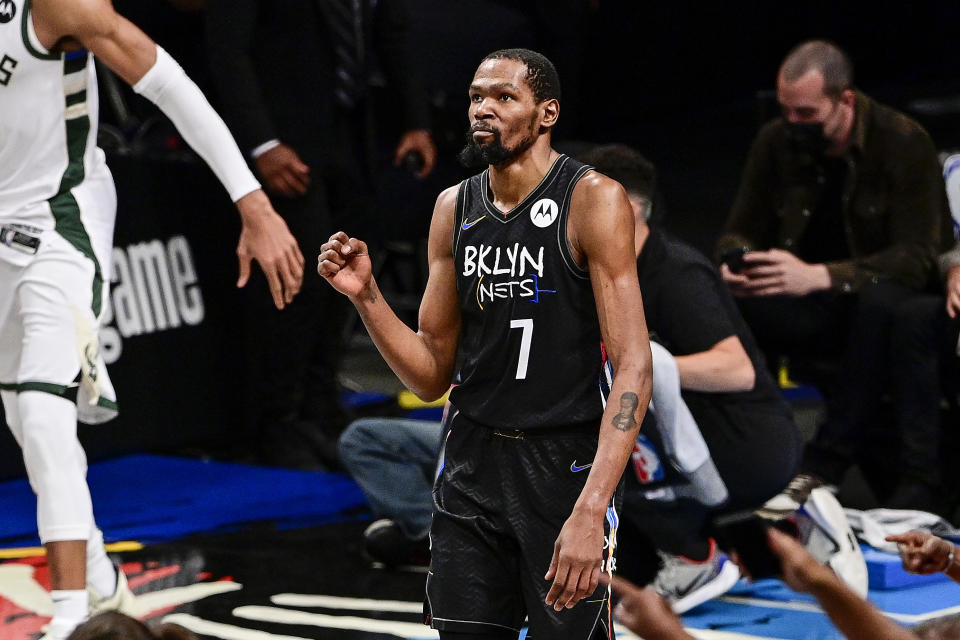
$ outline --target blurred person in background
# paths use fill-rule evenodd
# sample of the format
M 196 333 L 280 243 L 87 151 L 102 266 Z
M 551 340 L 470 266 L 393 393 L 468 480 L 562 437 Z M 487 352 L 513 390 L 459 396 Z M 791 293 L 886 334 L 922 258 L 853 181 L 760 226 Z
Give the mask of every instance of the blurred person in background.
M 391 158 L 395 164 L 408 161 L 421 179 L 432 171 L 437 155 L 429 129 L 428 103 L 412 38 L 409 0 L 289 0 L 279 3 L 260 0 L 207 0 L 206 37 L 211 72 L 221 100 L 224 117 L 301 246 L 316 252 L 337 225 L 348 224 L 370 235 L 391 215 L 389 210 L 370 210 L 371 179 L 374 173 L 380 123 L 374 120 L 373 84 L 385 81 L 390 101 L 390 125 L 402 131 Z M 280 315 L 251 294 L 245 302 L 244 328 L 247 365 L 243 384 L 255 446 L 266 463 L 308 469 L 337 468 L 336 439 L 349 421 L 340 401 L 336 377 L 342 349 L 341 336 L 346 310 L 343 300 L 316 278 L 305 283 L 298 300 Z
M 646 424 L 642 427 L 627 480 L 620 533 L 621 546 L 620 570 L 640 585 L 651 584 L 680 614 L 732 588 L 740 574 L 716 544 L 712 521 L 717 515 L 756 509 L 766 504 L 783 503 L 780 514 L 790 517 L 807 506 L 810 495 L 782 496 L 797 468 L 803 446 L 791 413 L 733 299 L 710 260 L 662 228 L 662 217 L 652 205 L 656 198 L 656 167 L 638 152 L 623 145 L 603 145 L 583 154 L 582 159 L 624 186 L 633 210 L 638 273 L 654 359 L 653 396 Z M 824 491 L 813 498 L 820 505 L 815 523 L 818 532 L 831 540 L 818 555 L 860 592 L 866 593 L 866 567 L 858 547 L 849 543 L 849 525 L 837 500 Z M 633 552 L 634 545 L 640 550 L 659 549 L 660 556 Z
M 783 115 L 763 126 L 753 143 L 732 210 L 716 246 L 723 278 L 733 292 L 759 344 L 774 364 L 785 354 L 795 363 L 812 355 L 840 365 L 835 384 L 825 388 L 828 415 L 805 452 L 802 470 L 811 483 L 838 484 L 869 440 L 864 430 L 876 421 L 877 400 L 889 382 L 896 389 L 905 374 L 888 361 L 892 308 L 930 287 L 935 279 L 935 257 L 952 243 L 944 187 L 933 142 L 921 126 L 903 114 L 876 102 L 853 87 L 853 69 L 848 56 L 833 43 L 814 39 L 796 46 L 785 58 L 777 75 L 777 97 Z M 939 481 L 938 434 L 930 423 L 900 434 L 900 475 L 908 482 L 935 488 Z

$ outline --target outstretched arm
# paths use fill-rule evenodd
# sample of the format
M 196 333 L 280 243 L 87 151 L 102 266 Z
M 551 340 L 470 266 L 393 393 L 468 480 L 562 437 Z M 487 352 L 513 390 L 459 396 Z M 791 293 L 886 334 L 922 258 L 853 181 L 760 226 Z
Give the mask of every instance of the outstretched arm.
M 173 59 L 136 26 L 115 12 L 110 0 L 35 0 L 33 14 L 35 27 L 42 44 L 51 49 L 62 43 L 79 42 L 135 89 L 160 107 L 195 151 L 207 162 L 236 204 L 241 215 L 243 226 L 237 251 L 240 264 L 239 286 L 244 286 L 248 278 L 251 258 L 259 262 L 268 280 L 275 304 L 279 309 L 291 301 L 302 283 L 303 259 L 296 242 L 282 219 L 274 210 L 244 161 L 226 126 L 196 86 Z
M 957 557 L 957 546 L 952 542 L 931 534 L 914 530 L 902 534 L 887 536 L 884 540 L 897 543 L 904 570 L 910 573 L 924 575 L 942 572 L 955 581 L 960 583 L 960 563 Z
M 453 226 L 457 187 L 453 187 L 440 194 L 435 207 L 428 240 L 429 277 L 419 312 L 419 329 L 415 333 L 399 319 L 383 298 L 372 275 L 370 259 L 365 243 L 342 232 L 335 234 L 322 246 L 318 261 L 318 272 L 336 289 L 347 296 L 357 309 L 370 335 L 383 357 L 407 388 L 424 400 L 433 400 L 442 396 L 448 388 L 452 379 L 461 320 L 456 290 L 456 276 L 452 251 Z
M 612 589 L 620 598 L 613 612 L 618 621 L 645 640 L 695 640 L 685 630 L 680 619 L 672 610 L 663 597 L 650 586 L 641 588 L 614 574 L 608 579 Z
M 575 258 L 588 266 L 604 343 L 614 369 L 614 381 L 600 427 L 598 448 L 586 483 L 555 544 L 553 560 L 545 577 L 554 581 L 545 601 L 557 610 L 571 607 L 595 591 L 602 568 L 603 526 L 606 511 L 632 450 L 651 395 L 652 367 L 648 336 L 636 270 L 636 256 L 633 244 L 633 215 L 625 193 L 619 184 L 597 173 L 588 173 L 576 186 L 573 195 L 568 233 Z
M 871 604 L 852 590 L 828 567 L 819 563 L 798 541 L 770 526 L 768 530 L 768 543 L 772 551 L 780 558 L 784 581 L 795 591 L 809 593 L 814 596 L 837 628 L 850 640 L 873 640 L 881 638 L 885 640 L 915 640 L 916 636 L 884 616 Z

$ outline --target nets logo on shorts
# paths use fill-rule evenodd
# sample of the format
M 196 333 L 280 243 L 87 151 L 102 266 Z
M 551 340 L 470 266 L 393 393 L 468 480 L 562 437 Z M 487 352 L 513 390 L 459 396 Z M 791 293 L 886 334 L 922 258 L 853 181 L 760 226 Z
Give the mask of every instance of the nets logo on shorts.
M 16 17 L 17 8 L 15 4 L 12 0 L 0 0 L 0 23 L 8 23 Z
M 545 198 L 536 202 L 531 209 L 530 213 L 531 221 L 537 226 L 541 228 L 546 228 L 556 220 L 559 210 L 557 203 L 553 199 Z

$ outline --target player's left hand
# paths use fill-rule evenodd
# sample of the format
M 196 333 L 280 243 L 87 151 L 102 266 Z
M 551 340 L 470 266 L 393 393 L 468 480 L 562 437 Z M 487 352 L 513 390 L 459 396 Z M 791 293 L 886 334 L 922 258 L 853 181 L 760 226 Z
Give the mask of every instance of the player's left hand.
M 300 289 L 303 277 L 304 259 L 296 240 L 292 235 L 282 217 L 275 211 L 262 190 L 255 190 L 236 202 L 242 221 L 242 228 L 237 248 L 239 267 L 238 287 L 243 287 L 249 281 L 251 260 L 256 260 L 265 274 L 276 308 L 281 309 L 291 302 Z
M 831 285 L 831 278 L 824 264 L 812 264 L 805 262 L 792 253 L 779 249 L 772 249 L 767 251 L 751 251 L 743 255 L 747 266 L 741 273 L 749 278 L 743 286 L 746 295 L 759 296 L 784 295 L 800 297 L 816 291 L 829 289 Z
M 592 595 L 595 591 L 599 583 L 603 554 L 604 538 L 603 517 L 596 517 L 586 511 L 575 508 L 564 524 L 555 543 L 551 563 L 544 579 L 553 581 L 544 602 L 559 612 L 565 608 L 571 608 L 581 600 Z
M 405 156 L 409 153 L 414 151 L 419 153 L 423 158 L 423 166 L 416 175 L 420 179 L 424 178 L 431 173 L 436 163 L 437 153 L 436 147 L 428 130 L 424 129 L 409 130 L 402 136 L 395 151 L 394 166 L 399 166 Z

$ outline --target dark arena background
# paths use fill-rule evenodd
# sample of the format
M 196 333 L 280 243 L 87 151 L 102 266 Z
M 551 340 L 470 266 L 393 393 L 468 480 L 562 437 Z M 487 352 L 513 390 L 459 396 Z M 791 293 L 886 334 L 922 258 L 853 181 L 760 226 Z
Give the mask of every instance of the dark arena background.
M 177 621 L 206 639 L 248 640 L 436 638 L 436 633 L 419 623 L 425 574 L 374 567 L 360 554 L 361 533 L 373 518 L 357 485 L 343 472 L 299 471 L 256 465 L 240 378 L 245 360 L 234 250 L 240 223 L 220 184 L 159 112 L 111 75 L 101 73 L 101 146 L 106 150 L 119 195 L 110 316 L 100 334 L 122 410 L 116 421 L 79 430 L 91 464 L 90 479 L 98 522 L 150 618 Z M 440 156 L 437 172 L 420 182 L 388 162 L 396 124 L 388 91 L 376 94 L 382 148 L 368 233 L 382 248 L 384 293 L 412 324 L 423 283 L 422 247 L 436 193 L 464 177 L 455 159 L 466 129 L 467 87 L 480 57 L 496 48 L 523 46 L 541 50 L 557 64 L 565 90 L 555 146 L 573 154 L 595 143 L 623 142 L 637 148 L 658 166 L 664 226 L 709 255 L 731 204 L 750 142 L 761 123 L 778 114 L 773 92 L 776 68 L 789 48 L 806 38 L 829 37 L 851 54 L 859 89 L 905 112 L 926 126 L 940 151 L 960 149 L 960 82 L 956 47 L 960 2 L 900 2 L 714 3 L 589 0 L 410 0 Z M 15 441 L 4 428 L 0 443 L 0 640 L 37 639 L 52 610 L 42 595 L 50 583 L 35 530 L 35 507 Z M 727 596 L 690 611 L 684 622 L 697 638 L 841 638 L 811 598 L 793 593 L 774 579 L 742 584 Z M 351 318 L 339 380 L 341 395 L 352 416 L 401 415 L 439 417 L 439 409 L 409 400 L 356 320 Z M 216 106 L 231 98 L 216 93 L 204 58 L 203 0 L 115 0 L 116 7 L 177 58 Z M 871 600 L 894 620 L 910 625 L 958 608 L 960 587 L 942 580 L 910 582 L 889 557 L 870 555 Z M 887 474 L 880 459 L 851 473 L 840 491 L 845 506 L 870 509 L 878 503 L 863 479 Z M 785 390 L 807 438 L 822 414 L 822 403 L 814 390 Z M 955 471 L 943 486 L 954 524 L 959 492 Z M 317 247 L 303 246 L 307 278 L 315 278 Z M 949 416 L 945 445 L 956 454 L 956 416 Z

